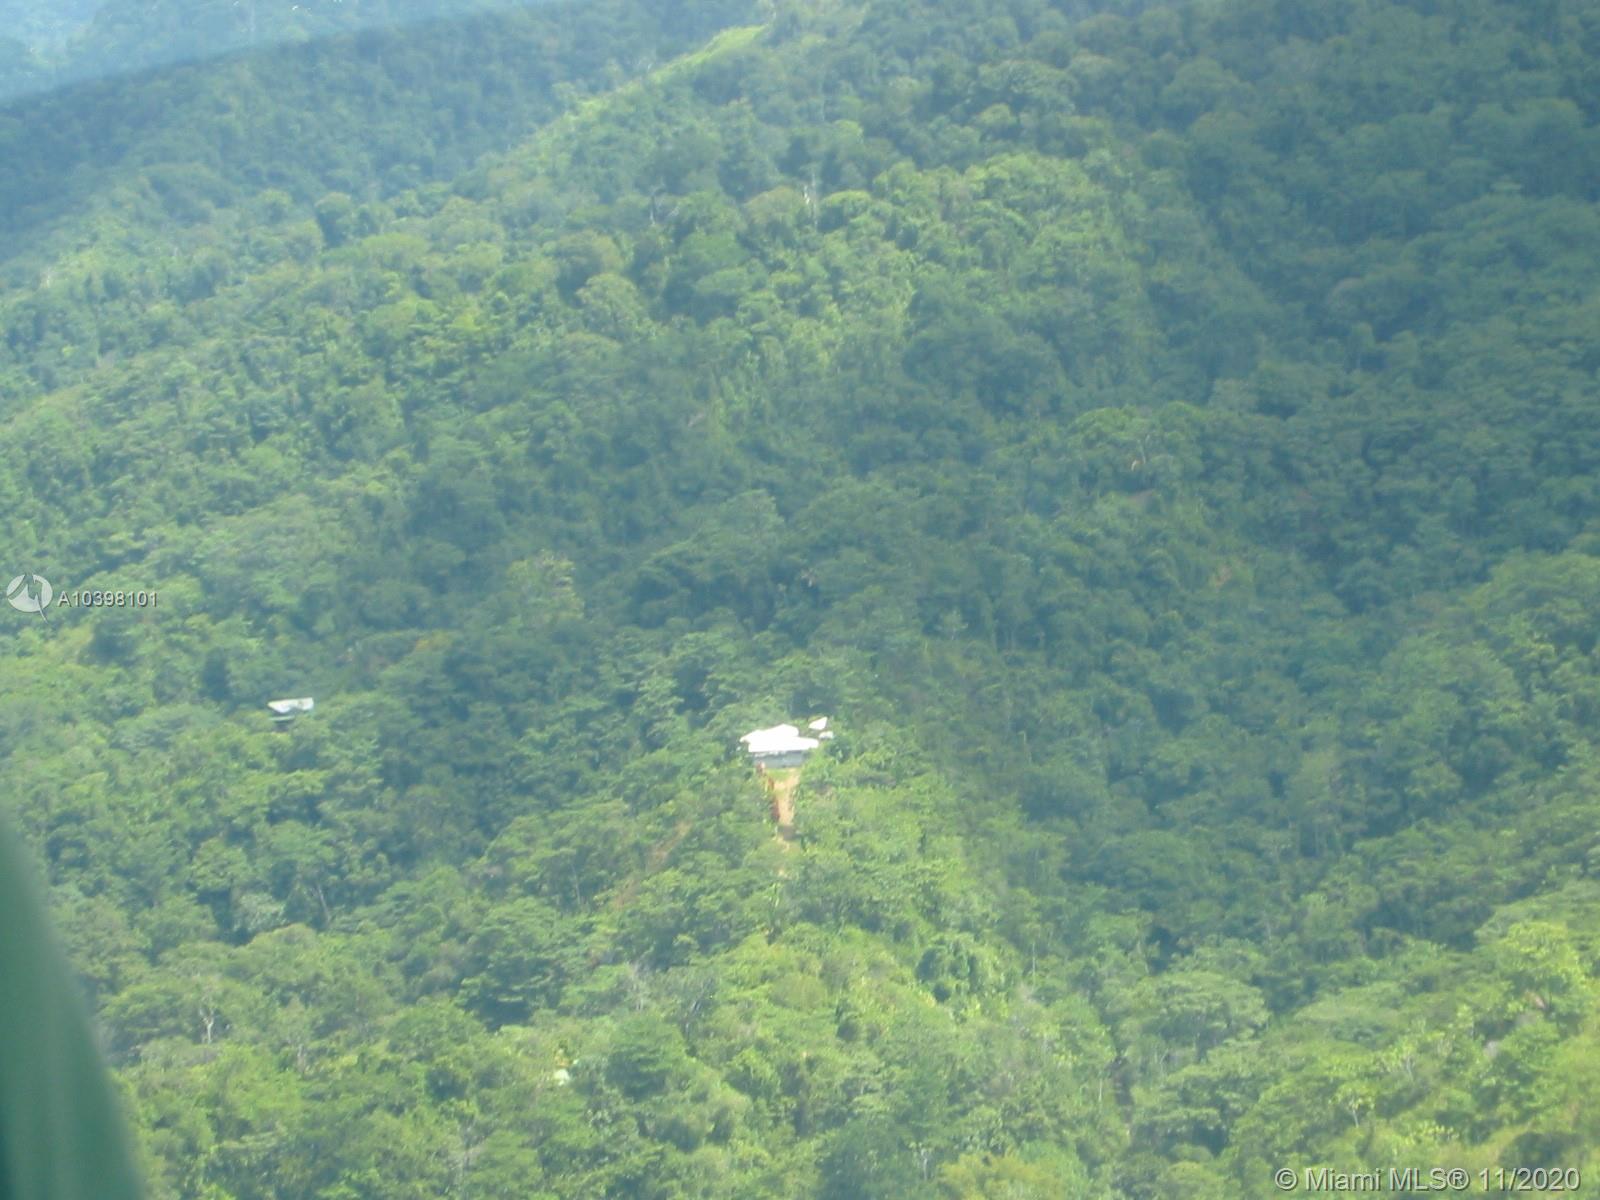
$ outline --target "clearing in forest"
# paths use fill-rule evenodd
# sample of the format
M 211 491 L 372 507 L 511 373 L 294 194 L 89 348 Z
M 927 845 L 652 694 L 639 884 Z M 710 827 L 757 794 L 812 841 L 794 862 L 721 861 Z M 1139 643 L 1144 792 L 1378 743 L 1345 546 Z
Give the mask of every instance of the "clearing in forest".
M 799 781 L 800 771 L 797 767 L 781 769 L 763 770 L 762 777 L 770 799 L 772 815 L 777 828 L 777 834 L 785 846 L 792 844 L 794 833 L 794 794 Z

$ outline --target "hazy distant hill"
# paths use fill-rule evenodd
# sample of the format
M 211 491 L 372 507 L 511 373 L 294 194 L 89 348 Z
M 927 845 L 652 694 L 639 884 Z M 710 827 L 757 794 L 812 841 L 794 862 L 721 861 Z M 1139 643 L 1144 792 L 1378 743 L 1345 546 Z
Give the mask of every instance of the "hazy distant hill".
M 535 6 L 515 0 L 294 0 L 69 0 L 39 4 L 36 0 L 0 0 L 0 29 L 13 44 L 11 51 L 0 49 L 0 99 L 67 84 L 126 74 L 175 63 L 207 60 L 246 49 L 306 41 L 363 30 L 395 30 L 420 23 Z
M 558 112 L 704 40 L 718 29 L 749 15 L 747 3 L 658 4 L 594 3 L 577 10 L 530 8 L 424 27 L 370 32 L 57 89 L 47 95 L 14 99 L 0 111 L 0 150 L 7 167 L 0 175 L 0 271 L 30 282 L 63 244 L 85 247 L 84 230 L 96 230 L 90 244 L 158 238 L 168 253 L 247 235 L 232 225 L 258 219 L 243 201 L 271 188 L 307 205 L 333 191 L 369 198 L 460 175 L 488 151 L 510 147 Z
M 98 0 L 63 0 L 59 2 L 41 3 L 37 0 L 0 0 L 0 28 L 5 29 L 5 36 L 19 44 L 24 50 L 47 56 L 58 50 L 89 23 L 99 5 Z

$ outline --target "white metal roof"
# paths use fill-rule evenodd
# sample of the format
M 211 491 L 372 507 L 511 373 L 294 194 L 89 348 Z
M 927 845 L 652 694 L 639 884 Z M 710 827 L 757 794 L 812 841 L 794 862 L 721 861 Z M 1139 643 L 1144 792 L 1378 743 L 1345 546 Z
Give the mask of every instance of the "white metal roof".
M 283 699 L 268 702 L 267 707 L 276 714 L 283 715 L 291 715 L 295 713 L 312 711 L 314 707 L 314 699 L 310 697 Z
M 800 736 L 798 728 L 788 723 L 765 729 L 759 729 L 745 735 L 739 740 L 746 745 L 749 753 L 754 756 L 763 756 L 815 750 L 821 743 L 815 738 Z

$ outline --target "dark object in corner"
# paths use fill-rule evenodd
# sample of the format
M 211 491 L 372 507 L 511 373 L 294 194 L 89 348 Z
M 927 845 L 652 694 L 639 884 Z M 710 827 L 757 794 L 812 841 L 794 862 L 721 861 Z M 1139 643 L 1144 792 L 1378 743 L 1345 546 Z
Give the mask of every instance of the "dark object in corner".
M 0 1200 L 134 1200 L 142 1194 L 117 1106 L 71 971 L 49 932 L 33 868 L 8 826 L 0 825 Z

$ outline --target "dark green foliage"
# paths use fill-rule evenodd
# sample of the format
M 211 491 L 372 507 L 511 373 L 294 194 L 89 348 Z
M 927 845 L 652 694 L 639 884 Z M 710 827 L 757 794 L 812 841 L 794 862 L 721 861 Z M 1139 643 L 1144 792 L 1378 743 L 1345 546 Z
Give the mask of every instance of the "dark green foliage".
M 1593 615 L 1600 600 L 1595 15 L 1573 2 L 1129 5 L 798 3 L 761 7 L 588 4 L 320 41 L 52 93 L 3 112 L 0 487 L 14 564 L 67 587 L 159 590 L 159 607 L 12 615 L 0 736 L 11 805 L 49 870 L 64 937 L 91 988 L 159 1196 L 1266 1197 L 1280 1165 L 1596 1165 L 1600 675 Z M 735 746 L 748 728 L 822 712 L 840 736 L 799 775 L 788 836 Z M 264 700 L 315 694 L 317 710 L 275 733 Z

